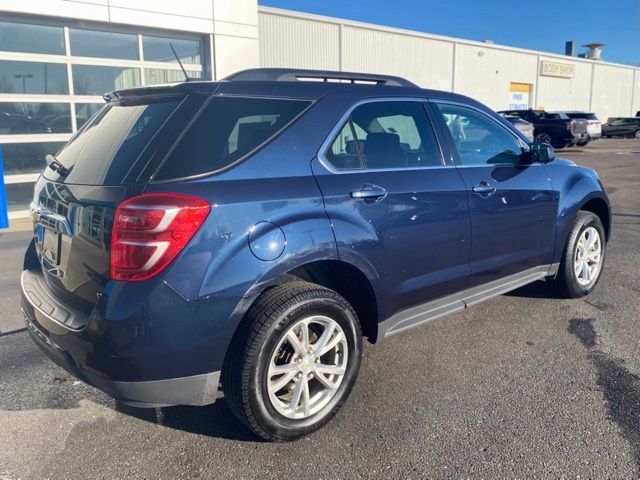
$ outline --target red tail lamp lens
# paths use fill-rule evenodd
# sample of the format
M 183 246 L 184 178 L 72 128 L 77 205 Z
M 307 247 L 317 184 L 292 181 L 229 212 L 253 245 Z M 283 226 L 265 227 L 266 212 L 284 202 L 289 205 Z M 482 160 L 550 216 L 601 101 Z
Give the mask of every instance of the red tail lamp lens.
M 172 262 L 178 254 L 187 244 L 208 216 L 211 207 L 208 202 L 200 198 L 181 194 L 152 193 L 132 197 L 122 202 L 116 209 L 112 233 L 111 246 L 110 276 L 112 280 L 133 281 L 146 280 L 156 275 Z

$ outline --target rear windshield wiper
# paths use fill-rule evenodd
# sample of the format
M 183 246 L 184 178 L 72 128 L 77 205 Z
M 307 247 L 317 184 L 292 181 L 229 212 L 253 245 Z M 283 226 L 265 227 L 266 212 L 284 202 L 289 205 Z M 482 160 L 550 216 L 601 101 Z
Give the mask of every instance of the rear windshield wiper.
M 48 167 L 55 171 L 62 176 L 67 176 L 70 172 L 72 168 L 66 168 L 52 155 L 48 153 L 45 157 L 46 162 Z

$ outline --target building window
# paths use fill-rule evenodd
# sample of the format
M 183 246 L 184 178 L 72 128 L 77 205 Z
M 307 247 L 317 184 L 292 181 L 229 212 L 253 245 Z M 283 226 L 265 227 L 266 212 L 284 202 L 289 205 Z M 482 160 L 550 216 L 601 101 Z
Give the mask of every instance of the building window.
M 11 20 L 0 22 L 0 156 L 3 160 L 11 216 L 16 217 L 26 213 L 34 182 L 45 164 L 45 154 L 56 154 L 70 137 L 104 106 L 103 95 L 110 91 L 140 86 L 184 81 L 184 76 L 171 49 L 172 45 L 191 78 L 203 78 L 203 46 L 201 36 L 180 34 L 159 35 L 155 32 L 139 31 L 135 28 L 89 29 L 52 20 L 50 25 Z
M 185 80 L 184 73 L 180 70 L 152 69 L 145 69 L 145 84 L 149 85 L 167 83 L 180 82 Z M 201 72 L 186 70 L 187 74 L 190 78 L 201 78 Z
M 79 29 L 69 29 L 69 34 L 71 46 L 71 56 L 94 57 L 115 59 L 138 60 L 138 44 L 137 35 Z
M 148 61 L 165 62 L 176 62 L 171 46 L 173 47 L 180 60 L 184 64 L 201 64 L 200 41 L 150 36 L 143 36 L 143 49 L 144 59 Z
M 0 51 L 47 54 L 65 55 L 63 27 L 59 27 L 9 22 L 0 22 Z
M 71 120 L 70 105 L 66 103 L 23 103 L 7 102 L 5 103 L 0 103 L 0 135 L 33 134 L 64 133 L 72 133 Z
M 62 142 L 38 142 L 34 143 L 28 143 L 0 144 L 0 154 L 4 160 L 4 169 L 5 175 L 12 175 L 37 174 L 41 171 L 45 162 L 45 156 L 48 154 L 55 154 L 65 144 Z
M 68 81 L 66 65 L 59 63 L 33 62 L 0 60 L 0 93 L 23 94 L 68 94 Z
M 125 67 L 118 67 L 91 65 L 73 65 L 72 69 L 73 73 L 74 93 L 77 95 L 84 95 L 101 96 L 105 93 L 115 90 L 129 88 L 141 85 L 140 69 Z

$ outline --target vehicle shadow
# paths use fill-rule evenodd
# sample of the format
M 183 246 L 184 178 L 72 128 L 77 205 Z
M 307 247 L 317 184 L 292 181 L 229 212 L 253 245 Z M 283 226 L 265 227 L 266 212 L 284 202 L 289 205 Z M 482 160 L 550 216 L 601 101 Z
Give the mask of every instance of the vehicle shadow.
M 125 415 L 154 424 L 189 433 L 246 442 L 263 442 L 260 438 L 254 435 L 236 419 L 227 406 L 224 398 L 220 398 L 214 404 L 205 406 L 176 406 L 157 408 L 136 408 L 117 402 L 114 410 Z
M 550 299 L 557 298 L 557 294 L 554 291 L 549 283 L 541 280 L 526 285 L 515 290 L 506 293 L 503 295 L 509 296 L 527 298 L 531 298 Z

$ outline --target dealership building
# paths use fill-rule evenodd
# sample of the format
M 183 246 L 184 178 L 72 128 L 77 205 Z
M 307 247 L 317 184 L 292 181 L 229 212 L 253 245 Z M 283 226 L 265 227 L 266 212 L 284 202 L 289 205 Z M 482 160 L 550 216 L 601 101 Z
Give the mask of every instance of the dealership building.
M 10 218 L 26 217 L 34 183 L 44 165 L 44 155 L 56 152 L 103 103 L 102 94 L 111 90 L 183 80 L 183 75 L 171 49 L 171 44 L 191 77 L 217 80 L 241 69 L 260 67 L 288 67 L 380 73 L 403 76 L 423 87 L 456 92 L 474 97 L 495 109 L 539 107 L 549 110 L 580 110 L 594 112 L 603 120 L 612 116 L 633 116 L 640 108 L 640 69 L 599 60 L 552 54 L 417 32 L 258 6 L 253 0 L 0 0 L 0 159 L 3 163 Z

